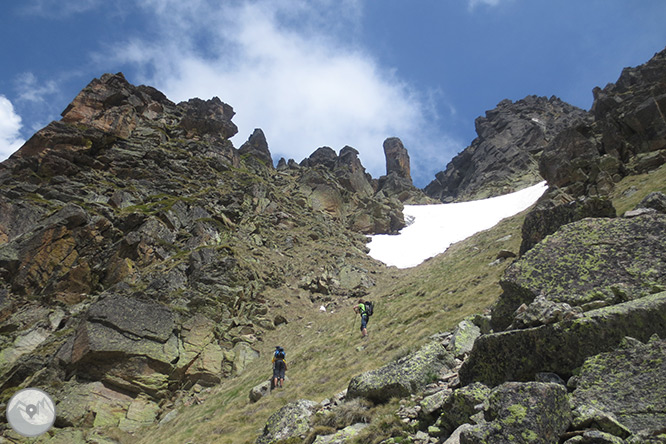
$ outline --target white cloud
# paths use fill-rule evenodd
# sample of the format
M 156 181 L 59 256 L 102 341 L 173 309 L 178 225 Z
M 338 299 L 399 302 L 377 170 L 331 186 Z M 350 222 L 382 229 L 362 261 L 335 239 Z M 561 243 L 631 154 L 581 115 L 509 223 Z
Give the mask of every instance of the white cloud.
M 0 161 L 4 160 L 21 147 L 25 141 L 20 137 L 19 132 L 21 125 L 21 118 L 15 112 L 12 103 L 4 95 L 0 95 Z
M 29 0 L 23 4 L 23 13 L 51 18 L 61 18 L 80 13 L 86 12 L 96 8 L 101 4 L 101 0 Z
M 338 1 L 322 0 L 311 2 L 296 0 L 277 2 L 262 0 L 236 2 L 223 6 L 204 0 L 185 2 L 169 0 L 144 0 L 142 6 L 153 15 L 158 29 L 168 30 L 153 40 L 133 40 L 111 50 L 114 61 L 133 65 L 142 73 L 139 82 L 154 85 L 174 101 L 216 96 L 233 106 L 236 113 L 234 120 L 240 130 L 234 141 L 237 147 L 258 127 L 264 129 L 273 157 L 283 156 L 301 161 L 319 147 L 326 145 L 338 150 L 348 144 L 359 150 L 364 165 L 376 177 L 386 172 L 382 143 L 387 137 L 400 136 L 414 158 L 415 150 L 438 146 L 439 151 L 444 143 L 442 138 L 436 139 L 427 127 L 432 117 L 428 100 L 400 80 L 360 49 L 352 46 L 349 34 L 356 32 L 360 23 L 361 3 L 355 0 Z M 108 60 L 108 54 L 103 54 L 99 60 Z
M 505 2 L 505 4 L 507 0 L 468 0 L 469 8 L 470 10 L 474 10 L 477 6 L 482 5 L 494 7 L 499 5 L 500 3 Z
M 16 82 L 16 87 L 18 94 L 18 100 L 40 104 L 48 103 L 48 97 L 59 92 L 57 81 L 51 80 L 40 82 L 34 74 L 30 72 L 26 72 L 17 77 Z

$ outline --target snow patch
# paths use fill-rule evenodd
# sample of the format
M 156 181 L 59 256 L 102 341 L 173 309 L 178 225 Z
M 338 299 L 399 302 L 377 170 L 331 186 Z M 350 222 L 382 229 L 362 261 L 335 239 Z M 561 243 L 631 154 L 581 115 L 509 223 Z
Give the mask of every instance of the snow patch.
M 444 252 L 451 244 L 465 239 L 478 232 L 491 228 L 503 219 L 519 213 L 534 204 L 547 188 L 546 181 L 511 194 L 475 201 L 446 204 L 424 205 L 405 205 L 403 212 L 406 220 L 411 222 L 396 235 L 374 235 L 368 244 L 370 256 L 386 264 L 402 268 L 414 267 L 431 257 Z

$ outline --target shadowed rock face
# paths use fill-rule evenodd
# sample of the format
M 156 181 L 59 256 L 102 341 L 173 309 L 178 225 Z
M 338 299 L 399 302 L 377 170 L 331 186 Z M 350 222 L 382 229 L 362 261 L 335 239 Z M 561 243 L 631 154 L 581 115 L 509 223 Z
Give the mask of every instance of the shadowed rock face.
M 566 103 L 555 97 L 548 98 L 533 96 L 529 96 L 514 103 L 509 100 L 501 101 L 497 107 L 476 120 L 476 131 L 478 136 L 469 147 L 453 158 L 444 171 L 437 173 L 435 179 L 423 189 L 427 195 L 443 202 L 471 200 L 496 196 L 512 192 L 537 183 L 543 180 L 538 168 L 538 160 L 545 147 L 558 133 L 568 127 L 581 124 L 588 116 L 587 112 Z
M 649 62 L 635 68 L 626 68 L 615 84 L 608 84 L 604 89 L 594 88 L 595 99 L 591 111 L 592 118 L 566 129 L 553 138 L 544 149 L 539 161 L 539 172 L 550 186 L 549 192 L 543 196 L 533 213 L 527 216 L 525 229 L 529 232 L 521 246 L 521 254 L 525 252 L 548 234 L 555 232 L 559 226 L 586 217 L 604 217 L 613 216 L 609 203 L 603 203 L 614 189 L 616 182 L 629 175 L 648 173 L 666 163 L 666 122 L 664 111 L 666 107 L 666 50 L 656 54 Z M 550 220 L 545 225 L 538 220 Z
M 261 161 L 267 168 L 273 168 L 273 162 L 264 133 L 261 129 L 255 129 L 253 133 L 249 138 L 247 142 L 242 145 L 239 149 L 239 153 L 241 156 L 245 155 L 252 156 Z
M 394 197 L 405 204 L 420 204 L 437 203 L 432 199 L 427 197 L 422 190 L 418 189 L 413 185 L 411 176 L 409 155 L 401 140 L 395 137 L 385 139 L 383 146 L 385 154 L 386 164 L 386 175 L 380 177 L 376 183 L 378 194 Z
M 554 233 L 564 225 L 590 217 L 602 217 L 611 218 L 616 216 L 616 211 L 610 199 L 602 197 L 582 197 L 573 200 L 556 189 L 549 189 L 539 200 L 536 206 L 527 214 L 521 230 L 522 238 L 519 254 L 524 254 L 547 236 Z

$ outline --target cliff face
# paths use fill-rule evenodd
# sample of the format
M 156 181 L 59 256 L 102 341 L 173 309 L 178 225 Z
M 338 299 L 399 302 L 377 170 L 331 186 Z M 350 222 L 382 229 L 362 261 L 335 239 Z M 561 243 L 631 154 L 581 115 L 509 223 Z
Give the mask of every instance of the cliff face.
M 427 195 L 443 202 L 473 200 L 506 194 L 537 183 L 543 180 L 539 173 L 539 159 L 545 147 L 559 132 L 568 127 L 579 124 L 588 118 L 588 113 L 564 102 L 554 96 L 549 99 L 543 97 L 529 96 L 514 103 L 509 100 L 501 101 L 496 108 L 486 112 L 485 117 L 478 117 L 475 122 L 478 137 L 449 163 L 444 171 L 437 173 L 435 179 L 423 189 Z
M 646 63 L 635 68 L 626 68 L 616 83 L 607 85 L 604 89 L 594 88 L 595 99 L 591 111 L 592 119 L 571 127 L 557 135 L 544 150 L 539 163 L 539 171 L 548 182 L 550 188 L 526 220 L 523 230 L 522 254 L 547 235 L 553 233 L 562 225 L 587 217 L 614 217 L 615 211 L 608 199 L 618 181 L 628 176 L 648 173 L 666 163 L 666 122 L 663 112 L 666 108 L 666 51 L 661 51 Z

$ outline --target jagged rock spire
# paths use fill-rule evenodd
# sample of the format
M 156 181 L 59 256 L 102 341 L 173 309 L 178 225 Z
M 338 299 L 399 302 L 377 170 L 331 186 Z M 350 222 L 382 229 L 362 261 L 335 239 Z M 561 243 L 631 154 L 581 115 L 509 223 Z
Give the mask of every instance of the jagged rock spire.
M 239 149 L 239 153 L 241 156 L 246 155 L 250 155 L 255 157 L 265 163 L 269 168 L 273 168 L 273 162 L 266 138 L 262 130 L 257 128 L 243 145 Z
M 396 137 L 386 138 L 383 144 L 384 151 L 386 159 L 386 172 L 387 176 L 392 173 L 396 173 L 400 177 L 408 179 L 411 184 L 412 180 L 410 170 L 410 159 L 407 150 L 400 139 Z

